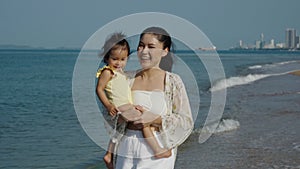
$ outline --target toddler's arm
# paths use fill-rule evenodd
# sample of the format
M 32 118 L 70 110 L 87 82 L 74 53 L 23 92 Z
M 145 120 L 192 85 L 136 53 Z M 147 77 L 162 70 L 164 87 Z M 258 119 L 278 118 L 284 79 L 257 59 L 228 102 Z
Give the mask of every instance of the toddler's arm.
M 105 92 L 105 87 L 107 84 L 111 79 L 113 75 L 112 74 L 110 70 L 103 70 L 98 79 L 96 90 L 97 95 L 102 103 L 104 105 L 108 112 L 111 116 L 115 116 L 117 114 L 118 110 L 108 99 Z

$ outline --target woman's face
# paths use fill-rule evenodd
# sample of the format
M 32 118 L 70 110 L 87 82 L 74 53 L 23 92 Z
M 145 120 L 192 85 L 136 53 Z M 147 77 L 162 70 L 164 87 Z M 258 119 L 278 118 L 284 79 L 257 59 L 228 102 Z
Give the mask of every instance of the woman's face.
M 141 65 L 144 69 L 156 67 L 158 68 L 162 57 L 166 56 L 168 52 L 168 50 L 167 49 L 163 49 L 163 43 L 157 40 L 156 36 L 152 34 L 144 34 L 140 40 L 137 51 L 138 57 Z

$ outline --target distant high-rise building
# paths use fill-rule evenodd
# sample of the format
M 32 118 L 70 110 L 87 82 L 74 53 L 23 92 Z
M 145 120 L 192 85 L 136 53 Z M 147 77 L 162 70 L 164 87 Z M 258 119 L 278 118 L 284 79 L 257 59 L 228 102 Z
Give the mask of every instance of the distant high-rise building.
M 258 39 L 255 43 L 255 48 L 257 49 L 261 49 L 262 47 L 262 42 L 259 40 Z
M 239 42 L 239 48 L 243 48 L 243 41 L 241 39 Z
M 275 40 L 273 39 L 270 40 L 270 45 L 273 47 L 275 47 Z
M 286 30 L 286 48 L 287 48 L 291 49 L 296 48 L 297 43 L 296 42 L 296 30 L 294 29 L 289 28 L 287 29 Z
M 263 48 L 266 49 L 274 49 L 275 47 L 275 40 L 273 39 L 271 39 L 269 44 L 265 44 Z
M 264 34 L 262 32 L 260 36 L 261 38 L 261 42 L 264 42 Z

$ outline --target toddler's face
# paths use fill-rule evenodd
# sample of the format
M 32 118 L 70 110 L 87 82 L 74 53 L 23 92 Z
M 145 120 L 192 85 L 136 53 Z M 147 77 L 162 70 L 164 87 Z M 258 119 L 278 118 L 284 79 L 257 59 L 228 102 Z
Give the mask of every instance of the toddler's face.
M 118 48 L 111 50 L 110 55 L 107 62 L 110 67 L 116 70 L 121 71 L 126 65 L 128 57 L 128 51 L 123 48 L 119 47 L 121 48 Z

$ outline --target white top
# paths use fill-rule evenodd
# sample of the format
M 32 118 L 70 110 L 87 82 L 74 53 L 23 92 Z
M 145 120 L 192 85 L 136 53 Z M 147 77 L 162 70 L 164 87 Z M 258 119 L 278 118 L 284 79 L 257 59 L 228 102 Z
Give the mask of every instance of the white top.
M 166 113 L 161 114 L 162 121 L 162 125 L 160 129 L 160 133 L 163 139 L 163 143 L 165 148 L 174 148 L 178 146 L 184 142 L 191 133 L 193 129 L 194 122 L 192 116 L 191 110 L 188 97 L 185 88 L 184 84 L 181 79 L 178 75 L 174 73 L 166 72 L 165 85 L 164 92 L 163 90 L 164 96 L 164 101 L 166 105 Z M 130 86 L 132 86 L 137 71 L 132 72 L 127 72 L 128 77 L 130 82 Z M 143 105 L 145 103 L 140 103 L 144 100 L 137 101 L 139 100 L 135 98 L 134 104 L 139 104 Z M 152 91 L 151 98 L 154 92 Z M 146 102 L 145 106 L 148 104 Z M 160 92 L 155 91 L 158 93 Z M 146 92 L 148 91 L 143 91 Z
M 165 115 L 167 111 L 166 103 L 164 93 L 163 91 L 148 91 L 138 90 L 134 90 L 132 91 L 133 99 L 133 104 L 142 106 L 146 110 L 159 115 Z

